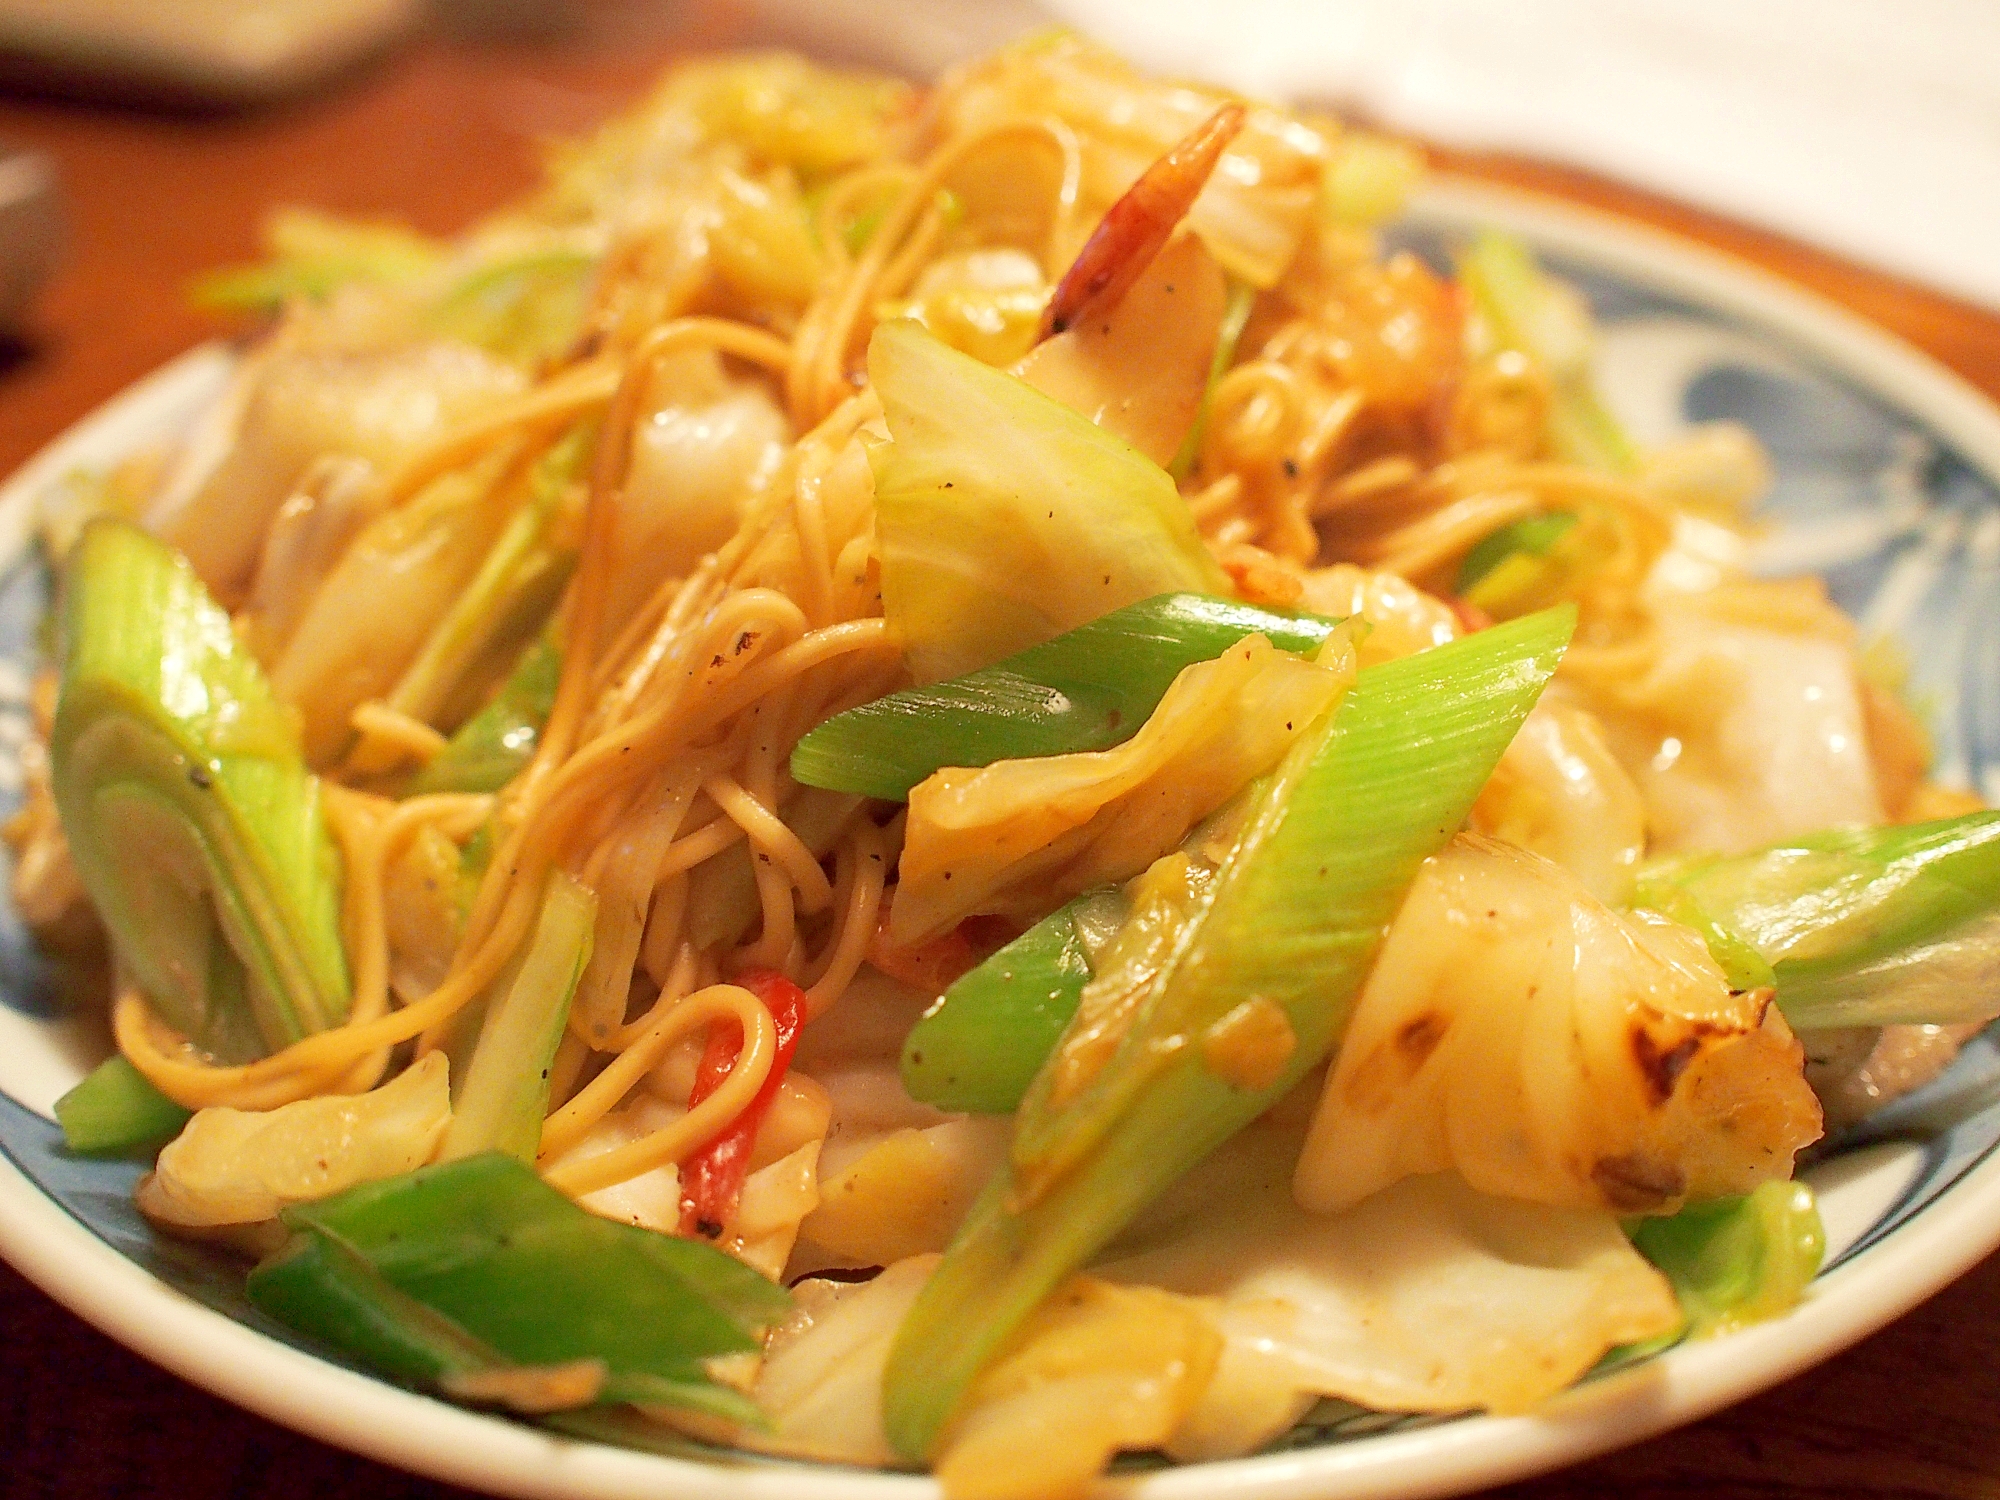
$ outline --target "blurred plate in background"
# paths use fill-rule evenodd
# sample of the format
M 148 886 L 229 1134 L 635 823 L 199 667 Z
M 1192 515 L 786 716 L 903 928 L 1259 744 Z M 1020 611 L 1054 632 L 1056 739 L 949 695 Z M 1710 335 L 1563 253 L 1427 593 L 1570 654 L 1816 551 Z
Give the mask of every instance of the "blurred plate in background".
M 257 103 L 304 89 L 356 63 L 407 33 L 419 18 L 422 0 L 0 0 L 0 84 L 114 101 L 220 106 Z

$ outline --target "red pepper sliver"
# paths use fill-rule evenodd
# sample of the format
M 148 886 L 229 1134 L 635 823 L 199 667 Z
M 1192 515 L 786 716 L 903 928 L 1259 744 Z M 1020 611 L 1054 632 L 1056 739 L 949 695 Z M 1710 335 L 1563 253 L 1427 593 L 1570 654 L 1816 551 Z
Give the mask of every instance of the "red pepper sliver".
M 790 1064 L 807 1011 L 807 997 L 797 984 L 774 970 L 755 970 L 736 976 L 734 982 L 751 991 L 770 1011 L 776 1031 L 776 1054 L 770 1072 L 749 1105 L 715 1137 L 681 1164 L 681 1233 L 717 1240 L 736 1208 L 748 1170 L 757 1130 L 777 1093 Z M 742 1037 L 732 1024 L 712 1024 L 690 1097 L 690 1109 L 710 1096 L 727 1078 L 742 1047 Z
M 1491 627 L 1494 623 L 1492 617 L 1480 607 L 1456 595 L 1445 595 L 1444 602 L 1449 606 L 1458 622 L 1468 635 Z
M 903 948 L 893 947 L 888 940 L 889 913 L 886 907 L 867 953 L 867 961 L 879 971 L 925 993 L 940 995 L 956 981 L 1022 932 L 1023 928 L 1003 917 L 971 916 L 946 933 Z

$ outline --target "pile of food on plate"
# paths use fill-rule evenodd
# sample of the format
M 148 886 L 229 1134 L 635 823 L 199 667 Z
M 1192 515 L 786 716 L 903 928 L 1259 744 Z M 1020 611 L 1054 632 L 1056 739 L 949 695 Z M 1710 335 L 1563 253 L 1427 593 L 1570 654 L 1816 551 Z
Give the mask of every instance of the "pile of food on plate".
M 1817 580 L 1752 577 L 1745 514 L 1768 477 L 1754 440 L 1728 424 L 1642 451 L 1592 394 L 1588 307 L 1509 238 L 1472 237 L 1448 271 L 1378 243 L 1420 163 L 1398 143 L 1193 85 L 1152 80 L 1072 35 L 1030 39 L 922 89 L 767 54 L 689 61 L 631 113 L 550 156 L 544 187 L 451 241 L 291 210 L 271 221 L 269 261 L 212 277 L 201 295 L 263 319 L 220 400 L 170 446 L 62 485 L 43 521 L 62 596 L 28 804 L 13 825 L 18 906 L 57 945 L 108 940 L 116 1053 L 59 1106 L 74 1150 L 161 1149 L 137 1201 L 158 1228 L 242 1251 L 258 1307 L 396 1379 L 598 1437 L 935 1469 L 953 1500 L 1074 1494 L 1123 1449 L 1217 1459 L 1355 1412 L 1523 1411 L 1601 1365 L 1785 1311 L 1803 1294 L 1824 1242 L 1798 1153 L 1941 1066 L 2000 1005 L 2000 815 L 1929 781 L 1926 733 Z

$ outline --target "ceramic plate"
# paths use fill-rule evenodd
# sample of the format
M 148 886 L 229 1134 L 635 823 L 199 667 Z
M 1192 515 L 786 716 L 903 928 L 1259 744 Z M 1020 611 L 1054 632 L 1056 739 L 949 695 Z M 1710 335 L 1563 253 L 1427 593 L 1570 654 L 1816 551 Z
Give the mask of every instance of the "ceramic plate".
M 1520 232 L 1588 293 L 1602 321 L 1599 358 L 1605 396 L 1641 439 L 1660 440 L 1688 422 L 1730 416 L 1754 428 L 1772 454 L 1778 481 L 1764 508 L 1763 565 L 1771 572 L 1817 570 L 1868 633 L 1894 636 L 1914 665 L 1913 691 L 1936 731 L 1941 777 L 2000 795 L 2000 414 L 1968 387 L 1901 344 L 1779 282 L 1710 253 L 1592 215 L 1489 190 L 1447 185 L 1426 194 L 1399 239 L 1429 256 L 1480 223 Z M 74 1014 L 11 911 L 0 913 L 0 1252 L 81 1316 L 182 1376 L 300 1431 L 445 1480 L 511 1495 L 598 1500 L 913 1500 L 936 1492 L 929 1480 L 723 1455 L 697 1462 L 572 1441 L 403 1390 L 308 1351 L 248 1307 L 228 1261 L 151 1235 L 128 1202 L 137 1166 L 72 1159 L 62 1151 L 49 1106 L 103 1051 L 102 1024 Z M 1898 1316 L 2000 1243 L 2000 1053 L 1982 1037 L 1940 1081 L 1850 1138 L 1812 1170 L 1830 1234 L 1828 1266 L 1791 1316 L 1585 1384 L 1530 1417 L 1378 1418 L 1290 1435 L 1279 1451 L 1232 1462 L 1132 1474 L 1132 1500 L 1384 1500 L 1465 1491 L 1571 1462 L 1695 1418 L 1794 1374 Z M 0 814 L 19 797 L 15 752 L 28 734 L 27 689 L 48 582 L 24 549 L 34 498 L 73 469 L 99 467 L 180 427 L 227 379 L 230 355 L 206 348 L 175 362 L 69 432 L 0 492 Z

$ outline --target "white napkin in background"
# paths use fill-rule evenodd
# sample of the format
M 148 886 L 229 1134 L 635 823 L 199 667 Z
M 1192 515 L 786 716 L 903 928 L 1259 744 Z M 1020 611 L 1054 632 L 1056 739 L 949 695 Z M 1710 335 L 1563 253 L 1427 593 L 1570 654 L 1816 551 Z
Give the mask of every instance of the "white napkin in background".
M 1790 234 L 2000 309 L 2000 0 L 1038 0 L 904 0 L 760 0 L 755 9 L 801 44 L 925 73 L 1053 18 L 1099 37 L 1148 69 L 1212 80 L 1264 97 L 1336 106 L 1453 145 L 1514 151 L 1573 163 Z

